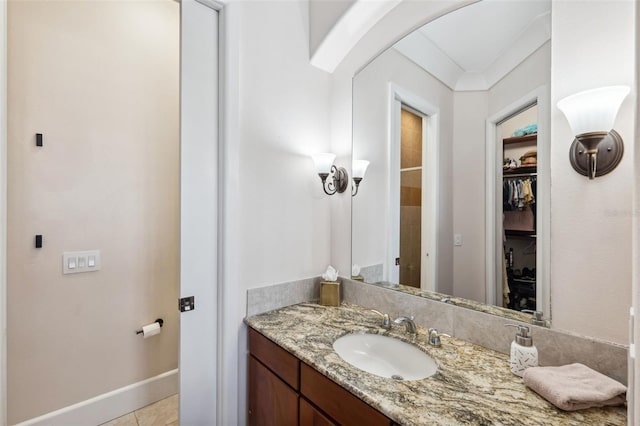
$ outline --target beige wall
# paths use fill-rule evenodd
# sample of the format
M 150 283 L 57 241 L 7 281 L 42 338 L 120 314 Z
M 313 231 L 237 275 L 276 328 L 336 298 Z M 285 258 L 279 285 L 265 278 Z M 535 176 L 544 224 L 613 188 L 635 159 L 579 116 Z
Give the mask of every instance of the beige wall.
M 509 119 L 500 125 L 500 127 L 502 138 L 507 138 L 511 137 L 515 131 L 529 125 L 538 123 L 538 107 L 536 105 Z M 504 157 L 517 160 L 518 164 L 520 164 L 520 158 L 527 152 L 533 150 L 537 150 L 536 142 L 525 142 L 506 145 L 503 146 Z
M 485 302 L 485 186 L 485 125 L 488 114 L 488 95 L 486 91 L 475 92 L 453 92 L 454 103 L 453 136 L 453 151 L 453 234 L 462 234 L 463 246 L 453 246 L 453 288 L 452 295 L 482 302 Z
M 634 308 L 634 316 L 630 334 L 631 342 L 635 343 L 636 353 L 634 358 L 629 358 L 628 411 L 629 424 L 634 424 L 640 410 L 640 368 L 637 349 L 640 341 L 640 307 L 640 184 L 640 150 L 635 149 L 633 163 L 634 171 L 633 198 L 633 212 L 632 219 L 633 225 L 632 246 L 632 272 L 633 276 L 632 289 L 632 304 Z M 635 32 L 636 53 L 635 62 L 635 80 L 636 88 L 640 78 L 640 61 L 638 57 L 638 50 L 640 50 L 640 30 L 638 26 L 640 22 L 640 8 L 636 7 L 635 20 L 636 25 Z M 637 116 L 637 111 L 640 111 L 640 101 L 636 95 L 634 105 L 636 110 L 634 143 L 637 144 L 640 136 L 640 121 Z
M 551 254 L 551 293 L 554 327 L 570 330 L 620 343 L 628 342 L 628 314 L 631 303 L 632 195 L 634 142 L 634 67 L 635 1 L 607 2 L 582 1 L 578 2 L 552 2 L 552 23 L 553 43 L 552 56 L 551 177 L 552 181 Z M 611 173 L 591 181 L 574 171 L 568 160 L 569 147 L 573 137 L 565 117 L 555 106 L 560 99 L 579 91 L 614 84 L 625 84 L 632 87 L 632 91 L 621 107 L 615 126 L 625 142 L 625 154 L 619 166 Z M 569 309 L 555 309 L 562 305 Z
M 500 128 L 502 133 L 502 138 L 507 138 L 512 137 L 514 132 L 519 129 L 532 124 L 537 124 L 538 120 L 538 109 L 537 105 L 536 105 L 523 111 L 517 115 L 510 118 L 501 124 Z M 547 69 L 546 75 L 550 73 L 550 69 Z M 507 148 L 505 146 L 505 151 Z
M 12 1 L 8 9 L 8 380 L 8 418 L 10 424 L 55 410 L 144 379 L 177 367 L 178 206 L 178 71 L 179 5 L 172 1 L 144 2 L 82 2 Z M 82 274 L 61 275 L 62 251 L 101 249 L 102 271 Z M 133 332 L 158 317 L 166 319 L 161 335 L 144 341 Z M 34 234 L 44 234 L 44 248 L 34 249 Z M 44 148 L 35 148 L 34 133 L 44 133 Z
M 336 203 L 351 202 L 349 192 L 332 196 L 324 194 L 310 154 L 331 151 L 330 101 L 332 88 L 330 75 L 309 64 L 308 5 L 307 1 L 242 1 L 228 3 L 224 9 L 224 63 L 226 70 L 223 98 L 224 147 L 221 153 L 223 159 L 222 218 L 224 225 L 222 232 L 222 313 L 225 326 L 222 332 L 221 372 L 222 425 L 246 424 L 246 328 L 242 321 L 247 311 L 247 289 L 316 276 L 325 271 L 335 251 L 331 250 L 332 225 L 330 211 Z M 349 168 L 350 162 L 341 158 L 342 152 L 337 151 L 337 165 Z M 349 273 L 349 269 L 340 267 L 340 274 Z
M 485 302 L 486 297 L 485 280 L 485 242 L 486 211 L 485 207 L 486 193 L 485 176 L 486 172 L 485 143 L 486 119 L 510 105 L 540 86 L 549 85 L 550 75 L 550 43 L 546 43 L 497 83 L 489 91 L 479 92 L 454 92 L 453 165 L 454 218 L 453 233 L 463 235 L 463 246 L 453 247 L 453 295 Z

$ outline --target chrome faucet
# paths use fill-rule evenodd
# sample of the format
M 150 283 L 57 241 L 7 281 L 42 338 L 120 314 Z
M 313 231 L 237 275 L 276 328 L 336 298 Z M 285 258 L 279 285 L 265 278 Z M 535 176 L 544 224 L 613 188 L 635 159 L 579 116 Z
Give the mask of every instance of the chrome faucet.
M 413 320 L 413 317 L 409 318 L 409 317 L 402 316 L 397 318 L 393 321 L 395 325 L 396 324 L 400 324 L 404 323 L 406 328 L 406 331 L 408 334 L 415 335 L 417 332 L 416 326 Z
M 381 316 L 382 320 L 381 321 L 380 326 L 388 330 L 389 329 L 391 328 L 391 323 L 389 315 L 378 311 L 376 310 L 371 310 L 371 312 L 372 312 L 380 316 Z

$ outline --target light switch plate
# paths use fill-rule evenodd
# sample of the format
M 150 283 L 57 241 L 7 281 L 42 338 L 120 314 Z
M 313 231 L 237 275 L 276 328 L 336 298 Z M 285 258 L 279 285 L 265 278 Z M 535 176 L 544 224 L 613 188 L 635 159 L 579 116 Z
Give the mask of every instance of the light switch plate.
M 83 251 L 63 252 L 63 269 L 62 267 L 63 274 L 70 274 L 99 271 L 101 267 L 100 250 L 90 250 L 88 251 Z
M 454 246 L 462 246 L 463 242 L 463 239 L 461 234 L 455 234 L 454 237 Z

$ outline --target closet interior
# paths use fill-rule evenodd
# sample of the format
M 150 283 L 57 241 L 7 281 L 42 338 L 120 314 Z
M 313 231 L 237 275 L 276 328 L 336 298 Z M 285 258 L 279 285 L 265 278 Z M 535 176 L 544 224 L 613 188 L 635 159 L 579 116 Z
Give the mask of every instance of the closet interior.
M 536 270 L 536 250 L 537 246 L 536 225 L 537 171 L 537 133 L 538 111 L 537 105 L 533 105 L 501 123 L 503 156 L 502 183 L 503 207 L 502 205 L 504 262 L 503 275 L 503 307 L 516 310 L 537 310 L 536 289 L 537 285 Z

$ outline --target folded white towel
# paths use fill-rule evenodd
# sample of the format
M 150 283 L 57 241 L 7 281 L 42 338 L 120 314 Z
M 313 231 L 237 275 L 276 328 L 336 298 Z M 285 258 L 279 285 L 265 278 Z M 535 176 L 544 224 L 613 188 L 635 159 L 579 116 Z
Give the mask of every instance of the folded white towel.
M 537 393 L 562 410 L 571 411 L 582 409 L 612 405 L 619 405 L 625 402 L 626 387 L 620 383 L 580 363 L 576 363 L 558 367 L 532 367 L 525 370 L 523 377 L 525 384 Z

